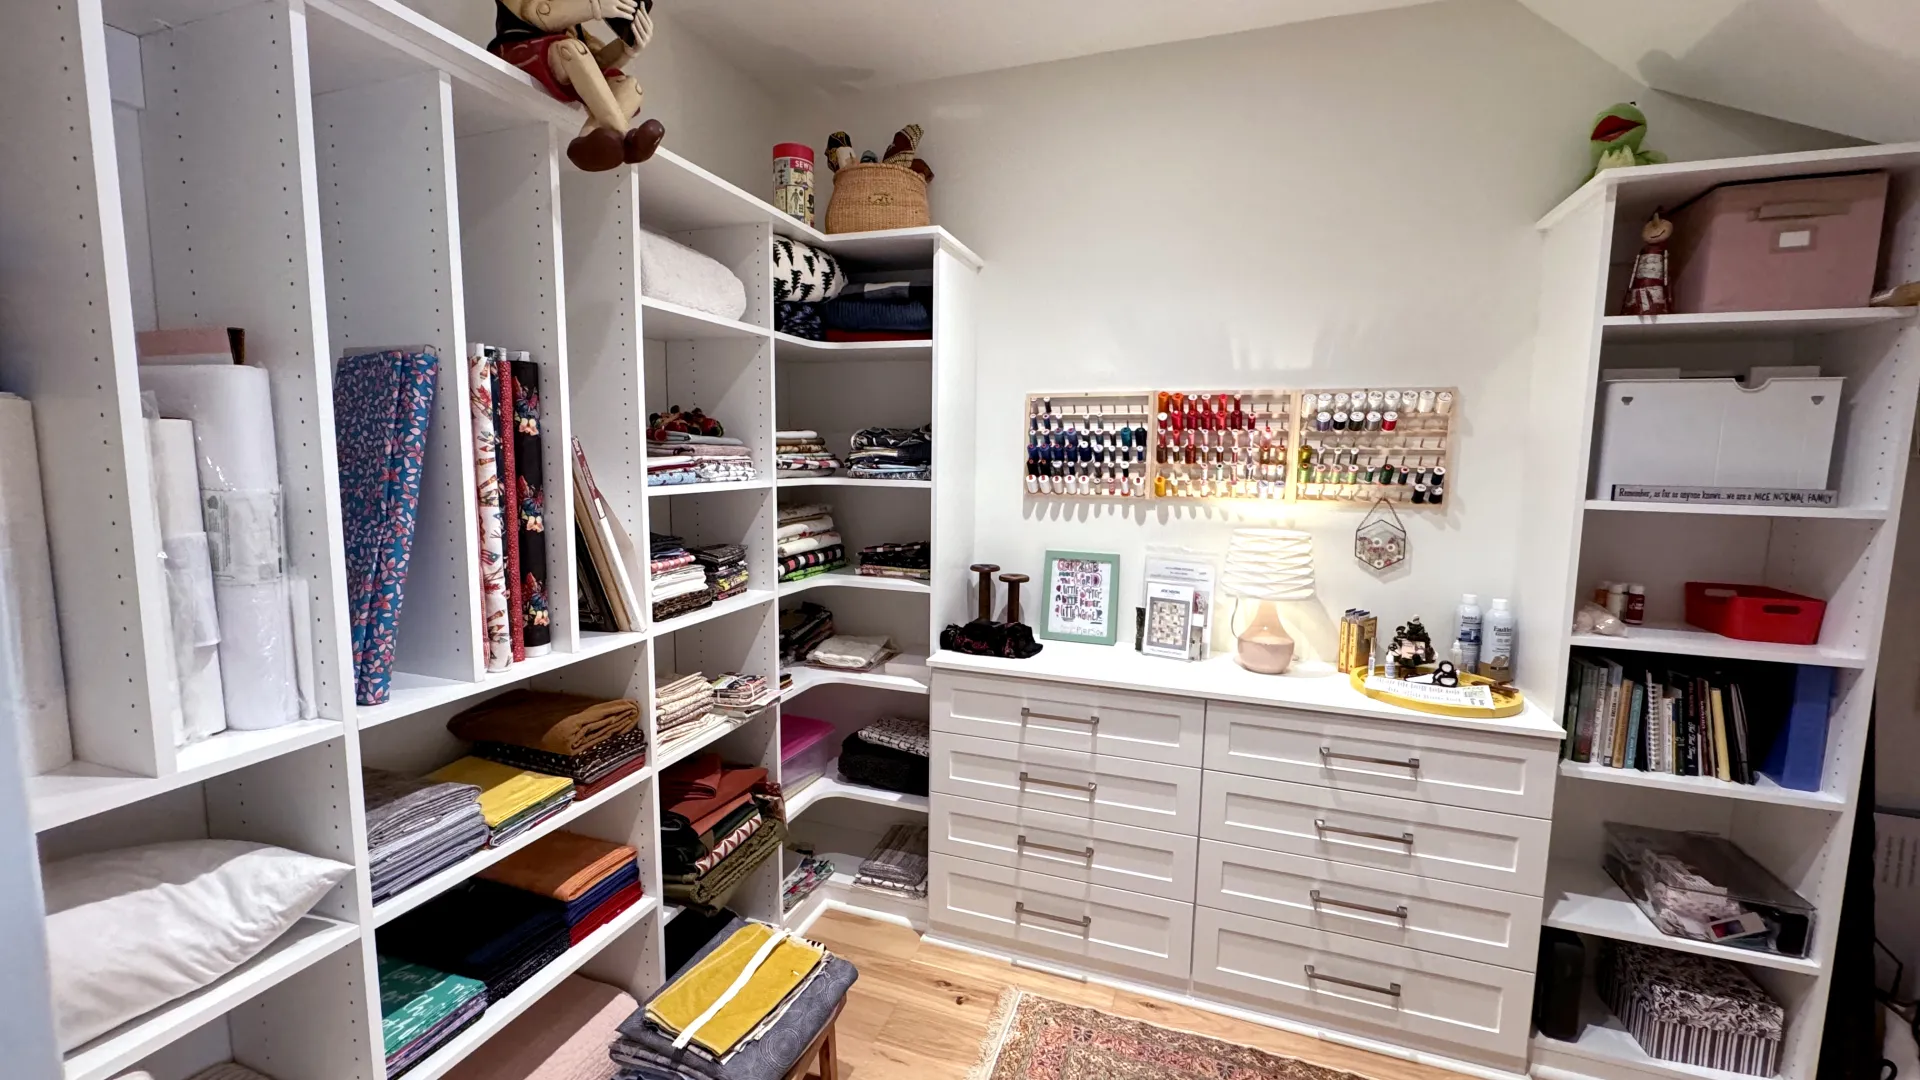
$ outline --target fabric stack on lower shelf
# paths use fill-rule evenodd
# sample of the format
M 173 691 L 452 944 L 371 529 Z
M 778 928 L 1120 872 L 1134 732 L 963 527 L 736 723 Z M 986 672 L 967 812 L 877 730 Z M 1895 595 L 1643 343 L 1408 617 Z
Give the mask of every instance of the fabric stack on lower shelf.
M 481 879 L 510 887 L 546 900 L 561 911 L 573 946 L 640 900 L 642 891 L 635 848 L 562 830 L 545 837 L 480 873 Z
M 873 670 L 899 654 L 890 638 L 882 636 L 860 636 L 835 634 L 816 645 L 801 658 L 809 664 L 841 671 L 864 672 Z
M 481 1016 L 489 1004 L 485 983 L 383 955 L 379 958 L 379 973 L 384 1051 L 388 1077 L 396 1079 Z
M 666 671 L 657 676 L 654 693 L 656 728 L 663 753 L 698 735 L 725 718 L 714 715 L 715 693 L 709 680 L 701 672 L 683 676 Z
M 714 708 L 735 716 L 747 715 L 771 703 L 776 695 L 764 676 L 727 673 L 709 681 L 714 693 Z
M 790 912 L 823 884 L 831 878 L 835 871 L 834 863 L 811 852 L 790 847 L 788 852 L 798 860 L 783 881 L 782 912 Z
M 691 548 L 690 552 L 705 576 L 705 580 L 716 602 L 744 592 L 750 580 L 746 549 L 738 543 Z
M 489 881 L 473 880 L 456 887 L 378 930 L 379 955 L 414 963 L 429 969 L 483 982 L 488 1002 L 499 1002 L 571 946 L 564 906 L 539 895 Z
M 661 775 L 659 792 L 662 809 L 662 855 L 666 896 L 670 901 L 709 914 L 726 905 L 746 876 L 778 851 L 786 832 L 784 800 L 764 767 L 726 766 L 718 753 L 704 753 L 673 766 Z
M 931 479 L 931 424 L 916 428 L 866 428 L 854 434 L 851 440 L 852 453 L 847 458 L 848 476 L 858 479 L 873 479 L 926 481 Z
M 706 572 L 680 538 L 656 533 L 650 535 L 652 618 L 658 622 L 710 606 L 714 600 L 713 590 L 708 583 Z
M 380 903 L 486 847 L 491 835 L 480 804 L 480 788 L 471 784 L 438 783 L 371 768 L 362 768 L 369 854 L 372 901 Z
M 648 485 L 735 482 L 755 479 L 757 475 L 751 452 L 742 439 L 726 436 L 720 423 L 698 410 L 683 411 L 677 405 L 666 413 L 650 415 L 648 431 Z
M 518 769 L 572 780 L 576 799 L 587 799 L 646 766 L 647 746 L 638 703 L 627 699 L 604 700 L 588 696 L 517 689 L 459 714 L 447 724 L 452 735 L 472 743 L 471 755 Z
M 929 794 L 930 728 L 928 720 L 895 717 L 880 720 L 848 736 L 842 743 L 839 761 L 840 774 L 849 782 L 879 789 L 921 796 Z
M 831 515 L 831 507 L 816 504 L 782 509 L 776 538 L 780 581 L 796 581 L 833 571 L 846 565 L 844 544 Z
M 813 430 L 776 431 L 777 473 L 782 478 L 814 476 L 831 476 L 839 470 L 841 462 L 829 453 L 819 433 Z
M 926 541 L 882 544 L 864 548 L 860 551 L 858 573 L 864 576 L 888 577 L 927 582 L 930 578 L 930 543 Z
M 853 965 L 817 944 L 785 935 L 769 925 L 735 919 L 702 948 L 654 999 L 623 1022 L 609 1052 L 623 1080 L 784 1080 L 801 1062 L 801 1058 L 837 1012 L 858 975 Z M 688 1043 L 676 1049 L 675 1042 L 684 1036 Z
M 928 853 L 928 829 L 926 825 L 902 822 L 894 824 L 861 865 L 855 878 L 854 887 L 904 899 L 923 899 L 927 896 Z
M 563 980 L 488 1042 L 484 1052 L 469 1055 L 447 1075 L 447 1080 L 613 1080 L 618 1071 L 608 1054 L 609 1044 L 618 1037 L 618 1025 L 640 1007 L 632 997 L 618 988 L 577 975 Z
M 490 834 L 489 846 L 500 847 L 568 806 L 574 800 L 574 783 L 568 779 L 541 774 L 468 755 L 429 774 L 426 779 L 431 781 L 475 785 L 481 790 L 480 803 Z
M 838 297 L 826 303 L 821 312 L 826 340 L 838 342 L 905 341 L 929 339 L 932 331 L 932 287 L 905 281 L 848 284 Z
M 819 645 L 834 635 L 833 612 L 818 604 L 804 601 L 793 608 L 782 609 L 779 620 L 780 659 L 783 665 L 801 662 Z

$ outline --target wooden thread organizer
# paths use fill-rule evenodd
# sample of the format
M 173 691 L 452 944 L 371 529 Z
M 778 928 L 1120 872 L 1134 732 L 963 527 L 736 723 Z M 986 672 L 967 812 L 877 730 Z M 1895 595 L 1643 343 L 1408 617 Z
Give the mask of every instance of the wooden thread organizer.
M 1381 499 L 1405 508 L 1444 507 L 1452 489 L 1451 460 L 1452 420 L 1459 410 L 1458 392 L 1452 388 L 1427 387 L 1395 391 L 1403 398 L 1412 397 L 1416 404 L 1412 409 L 1367 408 L 1358 430 L 1350 422 L 1344 430 L 1320 428 L 1320 412 L 1340 412 L 1322 408 L 1318 399 L 1334 391 L 1302 391 L 1295 442 L 1292 498 L 1302 502 L 1372 503 Z M 1396 412 L 1393 430 L 1385 430 L 1385 413 Z M 1373 390 L 1345 391 L 1350 403 L 1354 393 L 1366 394 L 1372 402 Z M 1431 501 L 1434 488 L 1440 488 L 1440 501 Z M 1378 405 L 1388 404 L 1383 390 Z M 1376 423 L 1370 419 L 1377 412 L 1383 418 Z
M 1151 495 L 1153 448 L 1152 397 L 1144 392 L 1033 394 L 1026 398 L 1024 422 L 1027 442 L 1025 485 L 1028 494 L 1067 498 L 1145 499 Z
M 1231 392 L 1157 392 L 1151 487 L 1154 498 L 1191 500 L 1227 500 L 1286 501 L 1297 393 L 1281 389 Z

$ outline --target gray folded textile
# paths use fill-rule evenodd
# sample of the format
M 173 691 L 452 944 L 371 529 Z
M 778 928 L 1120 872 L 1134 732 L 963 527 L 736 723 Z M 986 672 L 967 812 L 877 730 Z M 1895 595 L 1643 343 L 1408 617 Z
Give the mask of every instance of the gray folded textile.
M 450 819 L 442 830 L 409 838 L 406 842 L 387 846 L 370 861 L 369 872 L 372 900 L 378 903 L 467 858 L 486 847 L 490 836 L 484 817 L 476 806 L 472 814 Z
M 622 1076 L 650 1080 L 783 1080 L 831 1017 L 859 975 L 857 969 L 845 959 L 829 953 L 820 970 L 785 1006 L 783 1014 L 762 1037 L 737 1049 L 726 1062 L 718 1062 L 695 1046 L 674 1050 L 671 1039 L 649 1025 L 643 1006 L 619 1026 L 619 1036 L 608 1049 L 613 1062 L 622 1068 Z M 690 969 L 746 925 L 736 917 L 687 962 Z
M 893 825 L 859 868 L 856 879 L 857 884 L 911 886 L 924 885 L 928 872 L 928 827 L 923 824 L 902 823 Z
M 430 830 L 446 815 L 463 812 L 467 806 L 478 807 L 480 788 L 474 785 L 440 782 L 408 776 L 363 766 L 363 784 L 369 848 L 377 848 L 412 833 Z

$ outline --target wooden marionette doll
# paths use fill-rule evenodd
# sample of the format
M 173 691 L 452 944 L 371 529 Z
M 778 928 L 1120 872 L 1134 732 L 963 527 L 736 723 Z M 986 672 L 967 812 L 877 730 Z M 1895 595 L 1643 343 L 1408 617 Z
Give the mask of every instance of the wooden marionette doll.
M 1635 260 L 1629 287 L 1622 304 L 1622 314 L 1636 316 L 1658 316 L 1672 313 L 1674 299 L 1671 287 L 1671 264 L 1669 254 L 1669 244 L 1673 234 L 1673 225 L 1656 211 L 1641 231 L 1644 244 Z
M 496 0 L 496 33 L 488 50 L 535 78 L 556 100 L 581 103 L 589 116 L 579 135 L 568 144 L 568 158 L 583 171 L 608 171 L 624 163 L 641 163 L 651 158 L 665 136 L 664 126 L 655 118 L 629 128 L 643 101 L 643 88 L 620 68 L 647 45 L 654 31 L 650 16 L 654 0 Z M 586 32 L 584 23 L 603 19 L 617 38 L 603 43 Z

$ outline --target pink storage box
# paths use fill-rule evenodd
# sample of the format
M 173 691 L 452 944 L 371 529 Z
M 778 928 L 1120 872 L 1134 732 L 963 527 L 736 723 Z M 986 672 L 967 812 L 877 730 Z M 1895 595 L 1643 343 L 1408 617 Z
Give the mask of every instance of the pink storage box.
M 1859 174 L 1725 185 L 1714 189 L 1674 215 L 1675 232 L 1672 244 L 1676 312 L 1695 313 L 1865 307 L 1874 288 L 1888 186 L 1886 173 Z
M 781 719 L 781 783 L 783 794 L 789 798 L 823 775 L 834 754 L 833 725 L 827 721 L 796 715 L 783 715 Z

